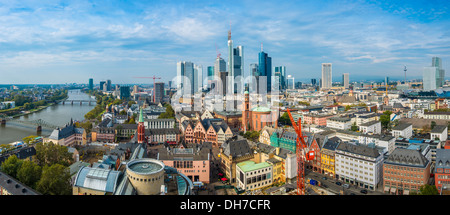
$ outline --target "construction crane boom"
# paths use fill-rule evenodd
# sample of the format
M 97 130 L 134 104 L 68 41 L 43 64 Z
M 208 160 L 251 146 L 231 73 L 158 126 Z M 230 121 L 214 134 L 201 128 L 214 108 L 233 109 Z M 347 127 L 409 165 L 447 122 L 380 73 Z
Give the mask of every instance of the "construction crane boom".
M 292 123 L 292 125 L 297 135 L 296 146 L 296 154 L 298 167 L 297 172 L 297 195 L 304 195 L 305 193 L 305 165 L 307 160 L 311 160 L 314 159 L 314 151 L 310 150 L 306 143 L 304 139 L 301 128 L 301 120 L 299 117 L 298 121 L 298 125 L 294 120 L 290 111 L 290 109 L 287 109 L 287 112 Z

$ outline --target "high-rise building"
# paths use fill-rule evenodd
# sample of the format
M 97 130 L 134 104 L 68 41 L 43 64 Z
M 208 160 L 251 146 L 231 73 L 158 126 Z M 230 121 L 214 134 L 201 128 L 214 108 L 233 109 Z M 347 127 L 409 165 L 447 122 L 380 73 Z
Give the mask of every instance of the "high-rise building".
M 286 74 L 286 67 L 284 66 L 274 67 L 274 76 L 280 77 L 279 78 L 279 89 L 287 89 Z
M 154 96 L 155 94 L 154 98 L 154 102 L 157 103 L 162 102 L 164 95 L 164 83 L 162 82 L 157 82 L 156 84 L 155 82 L 154 90 L 155 88 Z
M 228 50 L 229 54 L 228 65 L 228 75 L 233 77 L 232 81 L 234 82 L 235 77 L 243 76 L 243 47 L 238 45 L 235 49 L 233 46 L 233 42 L 231 39 L 231 29 L 228 33 Z M 232 84 L 233 88 L 233 92 L 237 92 L 237 84 L 236 84 Z
M 311 79 L 311 83 L 314 87 L 317 83 L 317 80 L 315 79 Z
M 330 89 L 332 86 L 332 64 L 330 63 L 322 63 L 322 70 L 321 87 L 323 89 Z
M 349 73 L 343 73 L 342 78 L 342 86 L 346 89 L 350 88 L 349 87 Z
M 215 61 L 214 68 L 214 74 L 217 76 L 219 76 L 219 73 L 222 72 L 226 72 L 226 63 L 224 59 L 219 56 L 218 56 Z
M 432 57 L 432 67 L 437 67 L 438 69 L 438 73 L 436 73 L 436 86 L 437 88 L 442 87 L 445 83 L 445 71 L 442 67 L 442 62 L 441 58 L 437 57 Z
M 179 89 L 183 89 L 183 93 L 186 94 L 192 94 L 195 92 L 194 89 L 194 63 L 185 61 L 181 61 L 177 63 L 177 88 Z M 189 81 L 189 83 L 184 83 L 184 81 Z
M 438 79 L 436 77 L 439 72 L 439 71 L 438 67 L 424 67 L 423 72 L 423 90 L 424 90 L 428 91 L 437 89 L 437 83 L 436 83 Z
M 130 92 L 130 87 L 128 86 L 121 86 L 120 89 L 120 99 L 125 100 L 123 99 L 127 99 L 131 97 Z
M 201 92 L 203 85 L 203 79 L 202 81 L 203 73 L 203 69 L 202 65 L 196 65 L 194 64 L 193 85 L 194 93 L 197 92 Z
M 208 66 L 207 69 L 207 80 L 213 80 L 214 78 L 215 73 L 214 72 L 214 66 Z
M 111 91 L 112 89 L 111 84 L 111 80 L 107 80 L 106 83 L 106 91 Z
M 93 90 L 93 80 L 91 77 L 89 80 L 89 84 L 88 88 L 89 90 Z
M 258 69 L 259 77 L 264 76 L 266 77 L 267 88 L 267 92 L 271 91 L 271 86 L 272 86 L 271 82 L 272 72 L 272 64 L 271 57 L 269 57 L 267 53 L 266 53 L 261 50 L 261 51 L 259 54 L 259 58 Z
M 100 81 L 100 85 L 99 83 L 100 87 L 100 91 L 106 91 L 106 88 L 104 88 L 106 82 L 104 81 Z

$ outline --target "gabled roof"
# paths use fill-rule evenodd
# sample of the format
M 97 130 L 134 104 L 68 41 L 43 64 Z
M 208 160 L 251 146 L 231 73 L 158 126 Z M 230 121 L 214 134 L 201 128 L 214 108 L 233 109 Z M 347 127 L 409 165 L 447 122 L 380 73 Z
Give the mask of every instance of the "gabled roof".
M 239 157 L 252 154 L 252 152 L 248 143 L 247 140 L 240 140 L 236 141 L 232 141 L 227 143 L 228 144 L 223 144 L 224 148 L 224 154 L 228 156 L 237 157 Z

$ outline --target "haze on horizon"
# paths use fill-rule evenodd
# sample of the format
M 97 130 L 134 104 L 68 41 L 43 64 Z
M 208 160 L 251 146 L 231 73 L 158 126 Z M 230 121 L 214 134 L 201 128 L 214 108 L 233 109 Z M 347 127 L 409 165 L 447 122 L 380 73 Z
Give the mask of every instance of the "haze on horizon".
M 333 63 L 333 77 L 338 77 L 343 73 L 350 73 L 350 78 L 359 76 L 382 77 L 403 77 L 403 66 L 407 65 L 409 77 L 421 77 L 423 67 L 431 65 L 431 57 L 441 57 L 448 79 L 450 71 L 450 21 L 448 1 L 324 1 L 258 1 L 254 0 L 234 1 L 111 1 L 107 2 L 75 1 L 4 1 L 0 2 L 0 84 L 32 84 L 86 83 L 91 77 L 97 85 L 100 80 L 111 79 L 113 84 L 140 83 L 151 83 L 152 79 L 140 80 L 132 77 L 159 76 L 166 83 L 176 75 L 176 61 L 191 61 L 204 67 L 213 66 L 218 51 L 227 62 L 227 32 L 231 27 L 233 44 L 244 46 L 244 74 L 248 76 L 250 63 L 257 63 L 257 53 L 262 49 L 272 57 L 272 66 L 286 66 L 287 75 L 293 75 L 296 80 L 321 77 L 321 63 Z

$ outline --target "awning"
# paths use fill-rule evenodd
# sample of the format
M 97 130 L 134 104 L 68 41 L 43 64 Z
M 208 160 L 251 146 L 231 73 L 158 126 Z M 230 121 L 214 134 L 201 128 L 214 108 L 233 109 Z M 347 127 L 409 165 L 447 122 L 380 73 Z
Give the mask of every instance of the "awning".
M 391 193 L 396 193 L 396 188 L 391 188 Z

